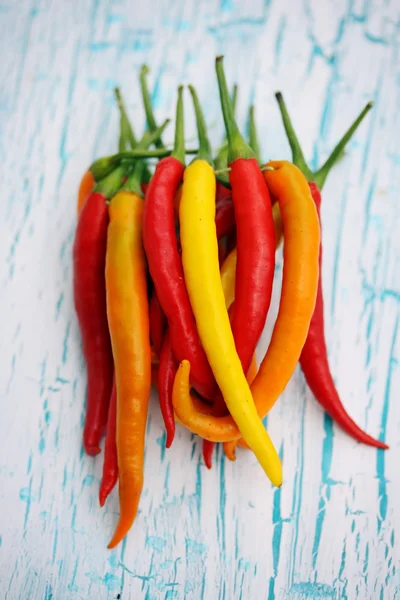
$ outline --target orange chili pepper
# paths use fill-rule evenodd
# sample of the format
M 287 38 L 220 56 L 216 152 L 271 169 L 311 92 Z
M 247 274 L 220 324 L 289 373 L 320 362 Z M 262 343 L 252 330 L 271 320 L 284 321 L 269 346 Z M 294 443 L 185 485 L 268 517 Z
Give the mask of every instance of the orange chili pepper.
M 145 434 L 151 381 L 151 353 L 149 327 L 149 313 L 146 276 L 146 262 L 142 242 L 142 227 L 143 201 L 138 183 L 138 168 L 127 182 L 123 191 L 119 192 L 111 201 L 109 206 L 110 222 L 108 231 L 106 269 L 107 311 L 114 359 L 117 393 L 117 445 L 119 480 L 120 518 L 113 537 L 108 546 L 112 548 L 118 544 L 129 530 L 136 516 L 143 485 L 143 473 Z

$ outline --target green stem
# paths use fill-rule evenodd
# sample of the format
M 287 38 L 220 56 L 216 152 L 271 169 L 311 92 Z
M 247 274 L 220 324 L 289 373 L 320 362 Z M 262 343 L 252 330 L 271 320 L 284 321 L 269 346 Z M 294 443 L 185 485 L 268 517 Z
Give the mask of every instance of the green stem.
M 231 100 L 233 112 L 234 116 L 236 114 L 236 110 L 238 95 L 238 85 L 236 84 L 234 84 L 232 93 Z
M 172 154 L 173 150 L 167 148 L 163 149 L 145 150 L 141 150 L 141 148 L 119 153 L 106 157 L 100 158 L 93 162 L 89 169 L 92 173 L 96 181 L 97 181 L 106 176 L 110 171 L 114 169 L 116 165 L 122 161 L 130 161 L 132 162 L 137 159 L 142 159 L 161 158 L 169 156 Z M 187 149 L 185 154 L 196 155 L 198 152 L 198 148 L 194 149 Z
M 308 166 L 305 160 L 299 141 L 295 132 L 281 92 L 277 92 L 275 95 L 278 103 L 283 123 L 292 153 L 292 158 L 293 162 L 302 172 L 308 181 L 314 181 L 314 175 Z
M 235 120 L 231 101 L 229 95 L 223 64 L 223 57 L 219 55 L 216 59 L 216 70 L 220 95 L 221 105 L 229 144 L 228 155 L 228 162 L 230 163 L 239 158 L 249 159 L 254 158 L 254 153 L 241 135 Z
M 255 121 L 254 109 L 254 105 L 251 105 L 249 111 L 249 143 L 255 154 L 257 160 L 260 165 L 261 163 L 261 155 L 259 143 Z
M 112 198 L 119 189 L 125 176 L 126 172 L 126 166 L 122 165 L 119 166 L 103 179 L 95 186 L 94 191 L 102 195 L 108 199 Z
M 111 157 L 103 157 L 93 162 L 89 169 L 93 176 L 95 181 L 97 182 L 104 178 L 115 168 L 115 160 Z
M 207 161 L 212 166 L 212 152 L 211 147 L 208 136 L 206 124 L 197 93 L 195 89 L 192 85 L 189 85 L 189 89 L 192 97 L 196 120 L 199 142 L 199 151 L 196 158 L 193 160 L 199 159 Z
M 334 164 L 335 164 L 343 153 L 347 144 L 365 117 L 373 106 L 373 102 L 370 100 L 340 140 L 324 164 L 314 174 L 314 181 L 321 190 L 329 173 Z
M 137 145 L 137 141 L 127 114 L 122 96 L 120 89 L 117 86 L 114 90 L 120 114 L 120 134 L 118 148 L 120 152 L 126 151 L 129 145 L 133 148 Z
M 133 171 L 131 175 L 130 175 L 121 190 L 135 194 L 143 199 L 143 193 L 141 187 L 141 182 L 143 178 L 143 172 L 145 163 L 142 159 L 136 163 Z
M 178 160 L 183 164 L 185 164 L 185 152 L 184 129 L 184 120 L 183 97 L 183 87 L 181 84 L 178 88 L 178 98 L 176 108 L 176 116 L 175 133 L 174 148 L 171 154 L 171 156 Z
M 150 95 L 147 83 L 147 76 L 149 72 L 149 69 L 147 65 L 143 65 L 141 69 L 140 76 L 140 83 L 142 98 L 146 116 L 147 124 L 150 131 L 155 131 L 157 128 L 157 126 L 154 114 Z M 155 141 L 156 148 L 165 148 L 160 135 Z
M 130 175 L 122 188 L 122 190 L 134 193 L 143 198 L 143 194 L 141 188 L 141 183 L 144 178 L 144 173 L 146 165 L 145 160 L 141 159 L 136 161 L 132 174 Z M 169 122 L 168 118 L 160 127 L 156 128 L 153 132 L 147 131 L 145 133 L 137 146 L 137 150 L 146 150 L 150 145 L 154 143 L 154 140 L 161 136 Z
M 223 142 L 220 147 L 214 162 L 215 168 L 219 170 L 227 167 L 228 163 L 228 141 L 226 135 Z M 234 86 L 231 100 L 234 114 L 235 115 L 238 93 L 238 86 L 236 83 Z
M 316 183 L 320 189 L 322 189 L 328 175 L 332 168 L 338 161 L 343 154 L 346 146 L 353 135 L 365 117 L 373 106 L 372 101 L 367 104 L 356 119 L 345 133 L 323 165 L 316 172 L 312 172 L 306 162 L 299 142 L 291 122 L 282 94 L 279 91 L 276 95 L 283 122 L 292 152 L 292 158 L 293 162 L 304 174 L 308 181 Z
M 155 130 L 151 131 L 149 130 L 145 132 L 142 138 L 135 148 L 138 150 L 147 150 L 149 146 L 153 144 L 158 139 L 159 139 L 170 122 L 170 119 L 166 119 L 161 126 L 157 127 Z

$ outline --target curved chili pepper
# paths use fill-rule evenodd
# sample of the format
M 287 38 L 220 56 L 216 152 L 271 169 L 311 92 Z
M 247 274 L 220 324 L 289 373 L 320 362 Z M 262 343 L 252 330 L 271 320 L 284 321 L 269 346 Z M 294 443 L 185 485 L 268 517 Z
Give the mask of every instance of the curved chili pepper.
M 119 167 L 100 183 L 88 197 L 82 209 L 76 231 L 73 250 L 73 264 L 74 274 L 73 281 L 75 306 L 82 338 L 84 355 L 87 368 L 88 386 L 83 441 L 86 453 L 93 456 L 100 452 L 100 441 L 106 429 L 113 377 L 113 362 L 107 320 L 105 283 L 104 274 L 107 240 L 108 212 L 106 202 L 119 188 L 125 173 L 125 167 Z
M 167 329 L 164 337 L 160 357 L 158 380 L 158 389 L 160 406 L 167 434 L 166 444 L 166 448 L 171 447 L 175 434 L 175 423 L 174 412 L 172 402 L 172 394 L 173 384 L 178 365 L 173 354 L 169 333 Z
M 387 449 L 388 447 L 384 442 L 377 440 L 362 430 L 354 421 L 345 409 L 335 386 L 329 365 L 324 330 L 324 315 L 322 281 L 321 276 L 319 279 L 316 303 L 307 338 L 300 357 L 300 364 L 308 385 L 316 399 L 330 416 L 342 429 L 359 442 L 378 448 Z M 300 169 L 309 181 L 310 190 L 320 219 L 321 196 L 320 192 L 331 169 L 343 153 L 346 145 L 366 115 L 372 107 L 372 102 L 368 103 L 337 145 L 330 156 L 321 168 L 315 174 L 310 170 L 306 162 L 300 145 L 290 120 L 282 95 L 278 92 L 276 95 L 293 156 L 293 161 Z M 322 265 L 322 244 L 319 246 L 319 267 L 321 273 Z
M 150 337 L 157 355 L 160 357 L 163 342 L 164 334 L 166 327 L 166 319 L 161 307 L 155 288 L 154 287 L 151 296 L 149 309 L 150 327 Z
M 235 247 L 228 255 L 221 266 L 221 280 L 227 308 L 231 307 L 234 301 L 235 291 L 236 266 L 237 262 L 237 251 Z M 277 203 L 272 206 L 272 210 L 274 223 L 275 238 L 276 248 L 278 248 L 283 238 L 283 225 L 279 205 Z M 216 395 L 214 416 L 219 416 L 225 414 L 223 399 L 220 394 Z M 207 441 L 207 445 L 203 441 L 203 456 L 206 452 L 207 462 L 211 466 L 211 460 L 213 443 Z M 232 442 L 232 447 L 227 446 L 230 460 L 234 460 L 232 458 L 236 444 Z M 247 377 L 249 382 L 249 378 L 250 368 Z M 251 381 L 255 378 L 252 376 Z
M 319 226 L 318 217 L 307 182 L 299 170 L 294 166 L 284 161 L 268 163 L 264 176 L 272 194 L 278 199 L 285 231 L 284 259 L 281 300 L 269 348 L 250 387 L 259 416 L 264 417 L 285 388 L 297 364 L 308 330 L 314 308 L 317 291 L 318 278 Z M 231 417 L 199 416 L 190 396 L 186 382 L 187 369 L 185 365 L 182 371 L 178 370 L 176 378 L 177 384 L 173 391 L 173 403 L 175 411 L 184 424 L 194 433 L 199 433 L 204 437 L 213 441 L 234 441 L 239 439 L 233 429 L 234 421 Z
M 129 530 L 136 516 L 143 485 L 144 446 L 147 416 L 151 382 L 151 354 L 149 328 L 146 264 L 142 242 L 143 201 L 138 178 L 138 167 L 126 183 L 124 189 L 111 199 L 109 208 L 110 220 L 108 231 L 106 268 L 107 312 L 114 359 L 117 394 L 117 416 L 116 433 L 119 479 L 120 517 L 112 539 L 107 547 L 112 548 L 119 543 Z
M 171 343 L 175 357 L 179 361 L 186 358 L 192 363 L 192 383 L 202 396 L 212 399 L 215 389 L 215 380 L 200 341 L 184 280 L 182 267 L 177 244 L 174 215 L 174 198 L 181 181 L 184 169 L 183 110 L 182 88 L 180 88 L 177 109 L 176 131 L 174 152 L 171 156 L 159 162 L 146 194 L 143 227 L 143 239 L 150 271 L 162 309 L 168 321 Z
M 236 441 L 224 442 L 223 446 L 224 448 L 224 452 L 227 458 L 232 462 L 236 460 L 236 447 L 238 444 L 241 445 L 242 439 Z M 257 374 L 258 370 L 257 364 L 256 355 L 253 355 L 253 359 L 250 366 L 249 370 L 247 374 L 247 380 L 250 386 L 254 380 Z
M 267 475 L 275 485 L 281 485 L 282 477 L 280 460 L 272 443 L 257 414 L 235 345 L 220 279 L 215 221 L 215 177 L 211 164 L 211 150 L 206 133 L 204 120 L 194 88 L 189 86 L 193 99 L 196 115 L 199 139 L 199 154 L 185 170 L 180 207 L 180 233 L 184 276 L 200 337 L 217 382 L 230 412 L 238 426 L 244 438 L 248 441 Z M 179 382 L 178 372 L 189 374 L 190 368 L 188 361 L 182 361 L 174 382 Z M 175 397 L 175 383 L 173 393 Z
M 105 443 L 104 450 L 104 457 L 102 477 L 99 494 L 99 502 L 101 507 L 104 505 L 107 498 L 115 486 L 118 480 L 118 465 L 116 439 L 116 414 L 117 400 L 115 378 L 113 384 L 109 408 Z
M 243 371 L 247 372 L 258 341 L 264 327 L 271 299 L 275 262 L 275 241 L 270 197 L 266 183 L 253 152 L 243 139 L 235 122 L 227 88 L 221 56 L 216 59 L 216 67 L 222 107 L 229 143 L 229 177 L 232 189 L 232 196 L 235 212 L 238 260 L 236 277 L 235 300 L 235 312 L 232 324 L 232 329 L 238 354 L 243 367 Z
M 203 444 L 202 448 L 203 458 L 208 469 L 212 469 L 212 456 L 215 444 L 215 442 L 209 440 L 203 439 Z M 236 461 L 236 446 L 241 440 L 235 441 L 224 442 L 224 452 L 228 459 L 232 461 Z M 247 381 L 250 386 L 257 373 L 258 368 L 255 354 L 253 357 L 247 376 Z M 194 402 L 194 405 L 197 411 L 201 411 L 206 414 L 212 414 L 218 417 L 218 414 L 215 414 L 215 410 L 208 409 L 203 403 L 198 402 Z

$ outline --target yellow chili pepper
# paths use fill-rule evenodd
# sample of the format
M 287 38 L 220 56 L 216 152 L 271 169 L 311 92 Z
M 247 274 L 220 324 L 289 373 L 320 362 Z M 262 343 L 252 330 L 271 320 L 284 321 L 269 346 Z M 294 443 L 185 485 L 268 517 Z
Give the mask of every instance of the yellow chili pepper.
M 273 195 L 278 198 L 284 229 L 284 260 L 281 302 L 270 345 L 251 388 L 258 414 L 262 417 L 266 415 L 286 386 L 296 366 L 306 338 L 315 303 L 319 274 L 318 263 L 320 230 L 317 214 L 306 179 L 296 167 L 285 161 L 268 163 L 273 170 L 265 171 L 265 177 Z M 225 416 L 222 422 L 219 417 L 209 416 L 207 423 L 207 438 L 216 441 L 229 441 L 225 438 L 232 423 Z M 185 373 L 180 373 L 182 394 L 184 385 L 182 380 Z M 180 419 L 185 422 L 186 415 L 180 413 Z M 227 448 L 232 456 L 235 449 Z M 182 408 L 177 402 L 177 412 Z M 191 415 L 190 419 L 193 423 L 196 419 Z M 240 445 L 247 445 L 246 439 Z M 231 441 L 238 440 L 236 436 Z
M 185 170 L 180 207 L 180 229 L 184 275 L 200 338 L 218 384 L 223 394 L 226 404 L 242 435 L 249 443 L 272 483 L 279 486 L 282 482 L 282 472 L 279 457 L 258 415 L 236 350 L 225 302 L 220 276 L 218 258 L 218 248 L 215 224 L 215 196 L 216 188 L 214 172 L 207 160 L 197 159 Z M 183 361 L 178 370 L 174 385 L 173 398 L 174 407 L 180 419 L 179 399 L 181 392 L 185 398 L 186 389 L 181 390 L 179 383 L 187 377 L 191 368 L 187 361 Z

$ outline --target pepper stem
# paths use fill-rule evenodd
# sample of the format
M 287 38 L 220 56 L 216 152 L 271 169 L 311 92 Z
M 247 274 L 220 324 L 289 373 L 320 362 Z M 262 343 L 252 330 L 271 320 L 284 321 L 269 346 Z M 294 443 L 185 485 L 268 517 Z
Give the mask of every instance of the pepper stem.
M 314 174 L 314 181 L 321 190 L 329 173 L 334 164 L 335 164 L 343 153 L 347 144 L 365 117 L 372 108 L 374 103 L 369 101 L 359 115 L 345 133 L 323 165 Z
M 171 156 L 178 160 L 183 164 L 185 163 L 185 152 L 184 129 L 184 120 L 183 97 L 183 87 L 181 84 L 178 88 L 178 98 L 176 108 L 176 118 L 175 133 L 174 148 L 171 154 Z
M 147 150 L 148 147 L 154 143 L 155 143 L 156 139 L 159 139 L 170 122 L 170 119 L 166 119 L 161 126 L 157 127 L 153 132 L 149 130 L 145 132 L 142 138 L 135 148 L 138 150 Z
M 277 92 L 275 95 L 278 103 L 283 123 L 292 153 L 292 159 L 294 164 L 300 169 L 307 179 L 309 181 L 314 181 L 314 175 L 308 166 L 304 157 L 302 149 L 294 129 L 281 92 Z
M 260 165 L 261 162 L 261 155 L 256 125 L 255 122 L 254 105 L 251 105 L 249 111 L 249 143 L 255 154 L 257 160 Z
M 120 90 L 117 86 L 114 90 L 119 110 L 120 116 L 120 134 L 118 148 L 120 153 L 127 150 L 129 145 L 133 148 L 137 145 L 137 141 L 133 131 L 131 124 L 127 115 L 122 95 Z
M 141 197 L 143 197 L 141 186 L 142 179 L 144 178 L 144 172 L 146 164 L 144 159 L 142 159 L 137 161 L 131 174 L 121 189 L 125 191 L 131 192 Z M 160 137 L 170 120 L 166 119 L 162 125 L 152 132 L 146 131 L 137 146 L 137 150 L 146 150 L 156 139 Z
M 228 161 L 228 142 L 226 134 L 224 140 L 220 147 L 217 155 L 214 162 L 215 168 L 219 170 L 227 167 Z M 238 93 L 238 86 L 236 83 L 233 88 L 231 99 L 233 111 L 234 115 L 235 115 Z M 230 186 L 228 178 L 226 180 L 226 185 Z
M 216 70 L 220 95 L 221 104 L 228 140 L 228 162 L 231 163 L 239 158 L 249 159 L 254 158 L 254 153 L 241 135 L 235 120 L 231 101 L 229 95 L 223 64 L 223 57 L 219 55 L 216 59 Z
M 102 195 L 107 199 L 112 198 L 119 189 L 121 185 L 126 173 L 127 167 L 126 165 L 119 166 L 97 184 L 93 191 Z
M 92 174 L 95 181 L 98 182 L 109 174 L 115 167 L 115 162 L 114 157 L 110 156 L 100 158 L 93 162 L 89 169 Z
M 149 130 L 153 132 L 157 129 L 157 126 L 153 110 L 151 98 L 147 82 L 147 76 L 150 71 L 149 67 L 147 65 L 143 65 L 141 69 L 140 76 L 140 84 L 143 103 L 146 116 L 147 124 Z M 160 136 L 154 141 L 156 148 L 163 148 L 165 147 Z
M 198 159 L 207 161 L 212 166 L 212 152 L 211 147 L 208 136 L 206 124 L 197 93 L 195 89 L 192 85 L 189 85 L 189 89 L 192 97 L 196 120 L 199 142 L 199 151 L 196 158 L 194 160 Z
M 353 135 L 369 111 L 373 106 L 373 102 L 368 102 L 357 118 L 345 133 L 323 165 L 315 172 L 311 171 L 305 160 L 301 147 L 291 122 L 282 94 L 278 91 L 276 95 L 284 126 L 292 152 L 292 158 L 293 162 L 304 174 L 308 181 L 316 183 L 321 190 L 330 171 L 342 155 L 346 146 Z

